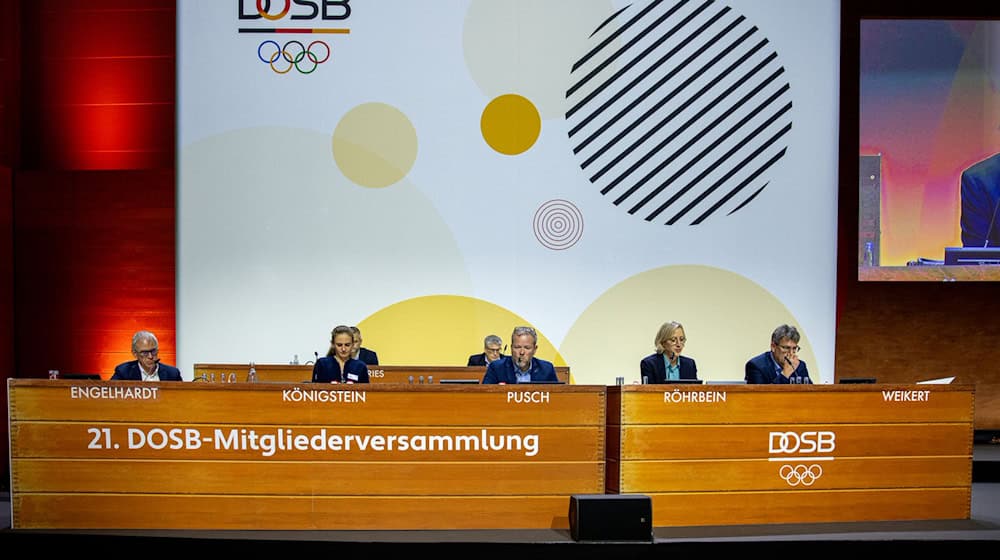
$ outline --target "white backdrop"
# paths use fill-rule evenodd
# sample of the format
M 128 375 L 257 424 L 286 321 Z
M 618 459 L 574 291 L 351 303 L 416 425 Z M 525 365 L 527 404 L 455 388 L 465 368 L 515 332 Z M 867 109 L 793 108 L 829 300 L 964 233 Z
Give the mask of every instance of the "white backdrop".
M 286 363 L 326 353 L 330 330 L 337 324 L 358 324 L 384 364 L 463 364 L 491 331 L 507 340 L 514 325 L 533 324 L 542 336 L 538 357 L 570 365 L 576 383 L 612 383 L 616 375 L 637 379 L 639 359 L 653 351 L 653 335 L 664 320 L 682 321 L 703 379 L 742 379 L 745 360 L 767 349 L 771 330 L 780 323 L 796 324 L 803 333 L 803 355 L 816 381 L 833 381 L 837 183 L 839 4 L 833 0 L 752 0 L 703 3 L 590 0 L 509 1 L 471 0 L 353 0 L 316 9 L 279 0 L 265 2 L 267 17 L 258 15 L 255 1 L 207 2 L 178 1 L 178 365 L 190 380 L 194 362 Z

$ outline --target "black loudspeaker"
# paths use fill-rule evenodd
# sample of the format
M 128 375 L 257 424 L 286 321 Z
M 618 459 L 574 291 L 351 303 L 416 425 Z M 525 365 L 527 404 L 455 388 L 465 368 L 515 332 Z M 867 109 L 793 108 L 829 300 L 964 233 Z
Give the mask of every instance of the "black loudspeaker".
M 576 541 L 652 541 L 652 523 L 651 500 L 649 496 L 634 494 L 590 494 L 570 496 L 569 517 L 571 536 Z

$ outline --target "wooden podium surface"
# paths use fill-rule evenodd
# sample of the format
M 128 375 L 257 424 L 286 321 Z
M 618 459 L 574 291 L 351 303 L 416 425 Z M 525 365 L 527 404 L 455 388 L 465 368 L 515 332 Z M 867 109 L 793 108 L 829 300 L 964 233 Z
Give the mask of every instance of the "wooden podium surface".
M 972 386 L 936 385 L 696 385 L 665 388 L 659 384 L 608 387 L 608 493 L 641 493 L 652 497 L 654 526 L 716 525 L 931 519 L 966 519 L 970 518 L 974 395 Z
M 7 381 L 10 428 L 12 529 L 392 529 L 475 529 L 568 528 L 569 495 L 604 492 L 606 391 L 603 386 L 398 385 L 392 384 L 334 385 L 251 383 L 234 384 L 13 379 Z
M 197 383 L 9 379 L 12 529 L 472 529 L 567 528 L 571 494 L 630 493 L 652 497 L 654 527 L 675 526 L 970 518 L 974 390 L 968 385 L 720 385 L 532 386 L 407 384 Z
M 995 281 L 1000 280 L 1000 266 L 982 265 L 920 265 L 916 266 L 884 266 L 858 267 L 858 280 L 863 281 L 928 281 L 932 282 L 967 281 Z
M 485 366 L 419 366 L 397 365 L 369 365 L 370 383 L 429 384 L 439 383 L 443 379 L 464 379 L 481 381 L 485 373 Z M 291 383 L 311 382 L 313 364 L 254 364 L 259 381 Z M 245 382 L 250 364 L 198 363 L 194 363 L 194 379 L 198 380 L 219 382 L 222 375 L 229 379 L 232 373 L 237 382 Z M 570 366 L 555 366 L 556 376 L 564 383 L 570 383 Z

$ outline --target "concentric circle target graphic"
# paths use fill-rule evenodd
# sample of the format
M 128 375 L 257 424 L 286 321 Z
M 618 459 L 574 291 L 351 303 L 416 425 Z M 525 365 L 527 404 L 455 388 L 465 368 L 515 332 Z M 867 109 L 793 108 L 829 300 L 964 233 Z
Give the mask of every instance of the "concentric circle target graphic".
M 649 222 L 695 225 L 729 215 L 747 206 L 768 184 L 776 165 L 784 157 L 792 124 L 790 87 L 785 71 L 767 37 L 743 15 L 718 1 L 700 2 L 636 2 L 611 15 L 591 34 L 588 51 L 574 64 L 566 96 L 568 133 L 573 152 L 589 180 L 613 205 Z
M 570 248 L 578 242 L 582 236 L 584 227 L 583 216 L 580 210 L 573 204 L 565 200 L 556 199 L 546 202 L 539 207 L 534 216 L 533 225 L 535 236 L 542 245 L 553 250 L 562 250 Z

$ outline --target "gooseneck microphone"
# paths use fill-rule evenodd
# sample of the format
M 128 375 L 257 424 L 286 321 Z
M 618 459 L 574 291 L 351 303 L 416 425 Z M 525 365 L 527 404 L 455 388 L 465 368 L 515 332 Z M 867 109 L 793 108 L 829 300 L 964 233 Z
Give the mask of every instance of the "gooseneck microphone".
M 986 233 L 985 240 L 983 248 L 989 247 L 990 238 L 995 222 L 998 209 L 1000 209 L 1000 197 L 995 204 L 989 227 Z

